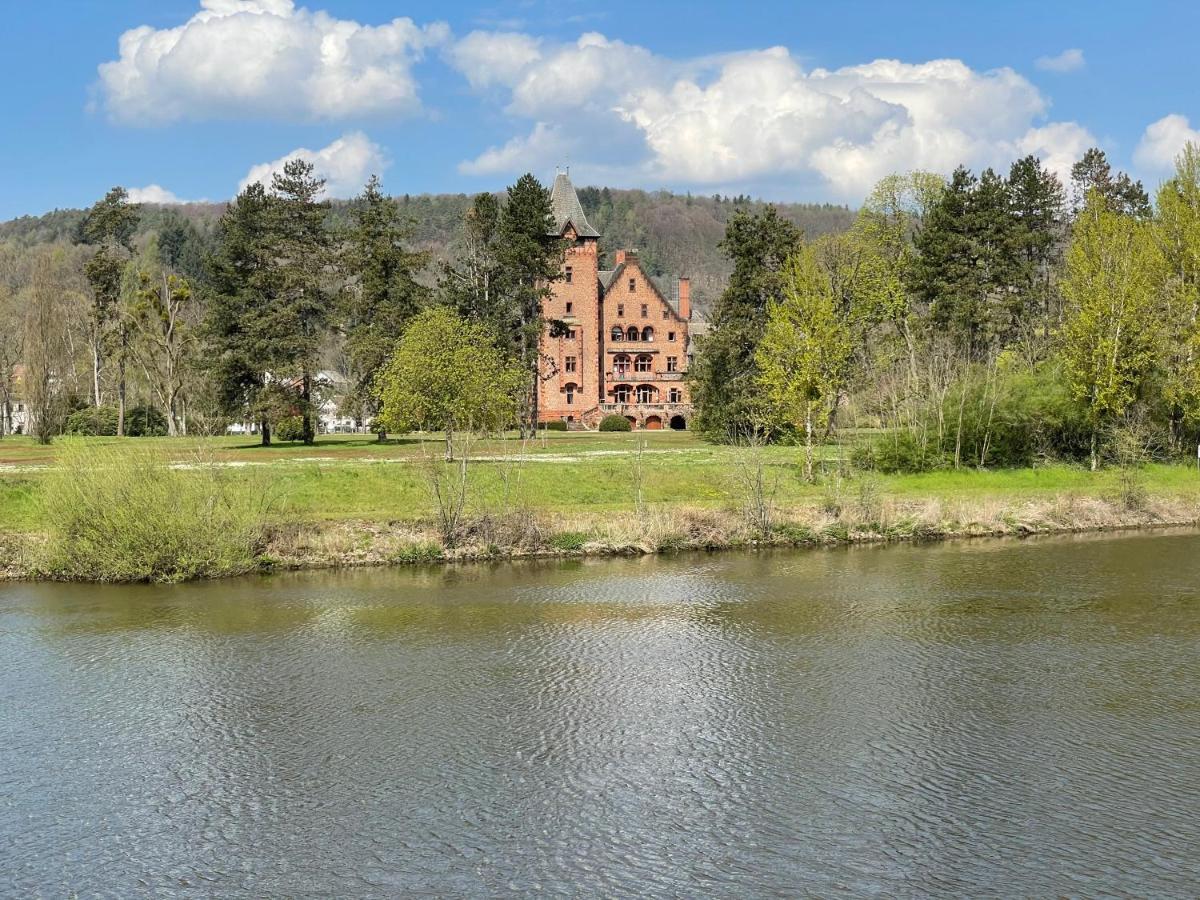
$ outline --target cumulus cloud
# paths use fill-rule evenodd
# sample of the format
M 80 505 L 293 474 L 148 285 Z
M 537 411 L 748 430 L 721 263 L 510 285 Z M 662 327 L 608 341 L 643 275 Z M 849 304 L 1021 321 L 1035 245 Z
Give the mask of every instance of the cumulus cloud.
M 180 198 L 171 191 L 157 184 L 151 184 L 144 187 L 132 188 L 128 189 L 129 200 L 134 203 L 144 203 L 164 205 L 182 204 L 192 202 Z
M 303 159 L 313 164 L 315 174 L 326 180 L 324 196 L 344 198 L 353 196 L 360 192 L 370 175 L 381 173 L 388 165 L 382 148 L 360 132 L 353 132 L 345 135 L 323 148 L 315 151 L 300 147 L 278 159 L 253 166 L 238 187 L 239 192 L 252 183 L 259 182 L 269 187 L 273 175 L 282 171 L 286 163 L 295 159 Z
M 1083 51 L 1077 48 L 1069 48 L 1054 56 L 1044 56 L 1037 59 L 1035 64 L 1040 70 L 1062 73 L 1072 72 L 1082 69 L 1086 63 Z
M 1170 114 L 1150 124 L 1145 130 L 1134 154 L 1134 162 L 1142 169 L 1159 173 L 1170 171 L 1173 167 L 1175 158 L 1189 142 L 1200 146 L 1200 131 L 1191 128 L 1188 117 L 1178 114 Z
M 473 160 L 460 162 L 458 168 L 461 173 L 469 175 L 504 174 L 519 170 L 540 170 L 562 161 L 572 145 L 559 128 L 538 121 L 528 135 L 514 137 L 501 146 L 489 148 Z
M 607 165 L 605 142 L 580 139 L 585 130 L 597 131 L 597 122 L 625 124 L 640 136 L 641 158 L 629 172 L 644 181 L 722 185 L 777 181 L 824 183 L 829 193 L 848 198 L 862 196 L 883 174 L 915 168 L 948 172 L 957 165 L 1004 165 L 1020 154 L 1037 153 L 1055 170 L 1065 169 L 1095 139 L 1076 123 L 1046 121 L 1049 102 L 1031 82 L 1010 68 L 979 72 L 953 58 L 913 64 L 887 59 L 833 70 L 807 70 L 783 47 L 678 62 L 659 58 L 642 48 L 588 33 L 572 44 L 553 46 L 541 41 L 533 53 L 513 52 L 512 35 L 496 41 L 477 33 L 460 42 L 448 57 L 478 87 L 482 80 L 472 72 L 488 72 L 487 88 L 501 86 L 510 93 L 507 111 L 514 117 L 556 122 L 554 131 L 539 123 L 527 137 L 515 139 L 462 166 L 464 171 L 513 171 L 530 167 L 524 152 L 555 142 L 583 147 L 592 158 L 578 162 Z
M 131 124 L 155 124 L 187 119 L 258 116 L 296 120 L 333 119 L 356 115 L 405 115 L 420 110 L 417 85 L 410 68 L 426 49 L 446 41 L 450 30 L 441 22 L 421 28 L 408 18 L 397 18 L 383 25 L 369 26 L 296 7 L 293 0 L 201 0 L 201 10 L 181 26 L 165 29 L 142 26 L 127 31 L 119 38 L 118 59 L 99 65 L 99 87 L 105 107 L 115 120 Z

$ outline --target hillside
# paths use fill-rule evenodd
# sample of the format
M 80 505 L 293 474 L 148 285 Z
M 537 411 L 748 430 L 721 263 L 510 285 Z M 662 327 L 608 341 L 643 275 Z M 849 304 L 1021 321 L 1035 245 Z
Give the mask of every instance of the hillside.
M 644 263 L 655 275 L 689 274 L 693 281 L 693 297 L 702 310 L 720 293 L 731 269 L 718 248 L 727 221 L 737 208 L 757 209 L 766 204 L 745 197 L 697 196 L 670 193 L 588 187 L 579 189 L 579 197 L 592 224 L 602 233 L 601 250 L 606 253 L 623 248 L 639 248 Z M 413 243 L 442 259 L 453 254 L 460 232 L 460 222 L 472 199 L 464 194 L 397 196 L 413 225 Z M 71 239 L 83 215 L 83 210 L 69 209 L 0 222 L 0 240 L 24 246 Z M 182 219 L 191 224 L 202 241 L 210 239 L 216 223 L 225 207 L 225 203 L 194 203 L 171 207 L 145 206 L 140 226 L 140 235 L 158 232 Z M 777 204 L 783 216 L 803 228 L 809 238 L 849 228 L 854 213 L 843 205 Z M 334 217 L 341 217 L 349 204 L 341 200 L 334 203 Z

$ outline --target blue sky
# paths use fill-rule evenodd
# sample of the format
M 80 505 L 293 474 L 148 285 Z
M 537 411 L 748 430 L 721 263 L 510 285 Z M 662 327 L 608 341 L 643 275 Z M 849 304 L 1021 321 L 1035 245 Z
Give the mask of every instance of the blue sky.
M 5 5 L 6 48 L 0 58 L 7 132 L 0 143 L 0 218 L 89 203 L 115 183 L 137 190 L 142 198 L 227 199 L 249 179 L 264 178 L 289 155 L 308 153 L 329 180 L 331 195 L 350 195 L 375 170 L 392 193 L 497 189 L 528 169 L 548 179 L 557 163 L 568 162 L 577 182 L 856 203 L 876 179 L 889 171 L 1007 164 L 1015 156 L 1034 151 L 1060 172 L 1091 142 L 1153 187 L 1185 140 L 1200 138 L 1195 36 L 1200 30 L 1200 4 L 1192 2 L 824 2 L 563 4 L 535 0 L 514 4 L 293 0 L 19 0 Z

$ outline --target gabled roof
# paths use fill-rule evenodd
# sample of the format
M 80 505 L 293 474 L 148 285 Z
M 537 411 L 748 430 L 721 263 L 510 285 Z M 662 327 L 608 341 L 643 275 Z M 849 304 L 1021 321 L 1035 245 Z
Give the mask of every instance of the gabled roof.
M 591 226 L 587 219 L 575 189 L 567 173 L 559 172 L 556 176 L 551 192 L 551 205 L 555 223 L 554 236 L 561 236 L 569 223 L 580 237 L 599 238 L 601 234 Z

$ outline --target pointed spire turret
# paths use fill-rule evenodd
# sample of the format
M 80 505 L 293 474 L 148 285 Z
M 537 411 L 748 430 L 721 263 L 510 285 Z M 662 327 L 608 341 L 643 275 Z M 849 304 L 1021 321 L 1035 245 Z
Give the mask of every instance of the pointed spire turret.
M 588 238 L 597 238 L 601 235 L 589 224 L 575 189 L 570 179 L 568 172 L 558 171 L 551 192 L 551 205 L 555 223 L 554 236 L 561 236 L 569 224 L 573 227 L 577 235 Z

